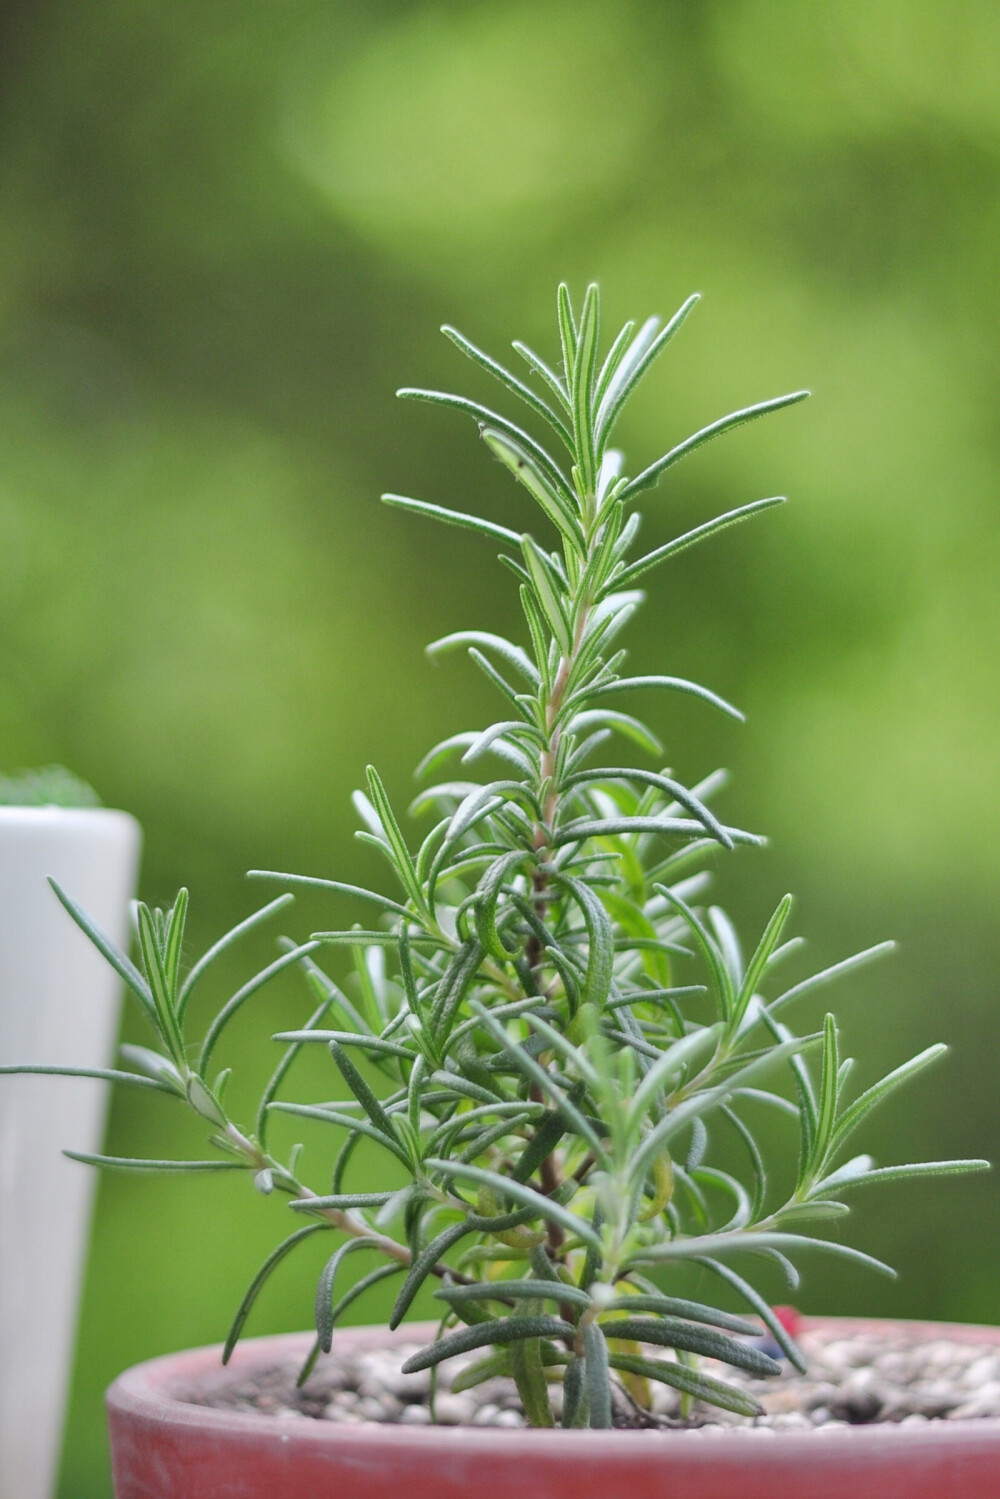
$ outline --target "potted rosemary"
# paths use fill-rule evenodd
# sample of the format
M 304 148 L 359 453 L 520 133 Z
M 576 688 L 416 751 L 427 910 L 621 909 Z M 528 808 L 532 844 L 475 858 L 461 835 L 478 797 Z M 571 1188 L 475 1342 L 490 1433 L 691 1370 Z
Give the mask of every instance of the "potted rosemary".
M 114 1052 L 121 981 L 66 918 L 45 878 L 50 874 L 71 887 L 118 942 L 126 939 L 128 902 L 134 892 L 140 841 L 139 826 L 129 814 L 104 808 L 91 788 L 60 766 L 0 778 L 0 1065 L 17 1062 L 37 1071 L 107 1066 Z M 99 1147 L 104 1125 L 104 1096 L 86 1082 L 70 1081 L 54 1109 L 50 1084 L 40 1077 L 0 1091 L 0 1348 L 0 1492 L 24 1499 L 48 1499 L 54 1482 L 89 1224 L 93 1180 L 58 1155 L 67 1134 L 94 1150 Z
M 628 676 L 620 640 L 658 567 L 693 544 L 781 503 L 771 498 L 744 505 L 643 554 L 635 502 L 677 463 L 715 436 L 802 399 L 801 391 L 724 416 L 630 477 L 611 439 L 626 400 L 693 309 L 692 296 L 668 323 L 628 324 L 601 353 L 598 288 L 591 286 L 577 312 L 559 288 L 557 365 L 515 343 L 528 372 L 522 380 L 449 327 L 447 337 L 528 409 L 562 457 L 505 416 L 466 398 L 413 388 L 399 393 L 471 415 L 489 452 L 523 486 L 540 511 L 533 535 L 399 494 L 383 497 L 400 510 L 465 528 L 501 552 L 524 610 L 521 641 L 464 628 L 429 647 L 433 654 L 462 649 L 498 691 L 501 717 L 448 736 L 425 757 L 414 814 L 430 818 L 419 845 L 408 838 L 375 769 L 356 798 L 362 838 L 386 859 L 388 894 L 313 876 L 253 872 L 285 889 L 183 972 L 185 891 L 168 911 L 137 907 L 138 964 L 104 934 L 68 888 L 56 893 L 145 1011 L 156 1046 L 126 1049 L 127 1070 L 91 1073 L 172 1096 L 203 1119 L 212 1153 L 198 1162 L 75 1157 L 110 1169 L 239 1172 L 295 1220 L 249 1286 L 223 1348 L 161 1360 L 121 1377 L 109 1396 L 118 1498 L 324 1494 L 502 1495 L 662 1494 L 669 1474 L 687 1496 L 847 1494 L 874 1462 L 918 1493 L 985 1495 L 996 1481 L 1000 1422 L 865 1426 L 840 1443 L 803 1429 L 766 1444 L 768 1383 L 789 1391 L 808 1361 L 754 1281 L 762 1259 L 777 1263 L 795 1285 L 800 1257 L 835 1254 L 870 1272 L 889 1268 L 827 1230 L 860 1185 L 980 1169 L 980 1160 L 881 1165 L 856 1149 L 870 1111 L 944 1053 L 935 1045 L 861 1092 L 853 1090 L 832 1013 L 817 1032 L 796 1029 L 796 1001 L 886 952 L 886 943 L 783 987 L 777 969 L 791 951 L 788 896 L 744 949 L 723 910 L 704 904 L 706 855 L 761 841 L 711 808 L 721 777 L 688 788 L 664 768 L 664 748 L 630 707 L 643 691 L 692 693 L 711 711 L 741 716 L 712 690 L 671 675 Z M 242 932 L 283 910 L 302 885 L 353 897 L 371 913 L 364 925 L 281 942 L 277 959 L 226 999 L 201 1038 L 187 1029 L 189 997 Z M 299 968 L 313 1008 L 299 1029 L 276 1035 L 282 1054 L 251 1121 L 229 1112 L 222 1052 L 227 1025 L 275 974 Z M 260 1289 L 284 1260 L 323 1235 L 331 1245 L 316 1288 L 315 1334 L 236 1346 Z M 277 1116 L 328 1131 L 329 1167 L 312 1177 L 270 1142 Z M 289 1070 L 305 1046 L 328 1051 L 335 1102 L 296 1099 Z M 798 1168 L 769 1178 L 759 1137 L 769 1111 L 795 1122 Z M 368 1289 L 385 1281 L 396 1289 L 389 1328 L 360 1333 L 337 1325 Z M 399 1185 L 375 1191 L 356 1168 L 361 1141 L 382 1151 Z M 415 1327 L 404 1322 L 420 1293 L 441 1321 Z M 692 1431 L 717 1419 L 737 1428 L 709 1446 Z M 818 1328 L 821 1349 L 849 1332 Z M 684 1277 L 693 1265 L 702 1271 L 696 1298 Z

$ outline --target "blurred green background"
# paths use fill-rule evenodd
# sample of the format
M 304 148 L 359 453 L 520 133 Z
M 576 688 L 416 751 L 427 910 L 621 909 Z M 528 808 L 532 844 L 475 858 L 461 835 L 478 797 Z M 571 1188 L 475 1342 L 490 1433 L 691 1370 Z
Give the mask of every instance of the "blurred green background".
M 147 0 L 23 0 L 3 5 L 0 179 L 0 771 L 61 760 L 141 819 L 147 835 L 142 894 L 158 902 L 191 885 L 193 948 L 248 911 L 261 892 L 242 878 L 252 865 L 383 880 L 353 832 L 349 793 L 372 758 L 402 803 L 416 758 L 442 733 L 489 721 L 490 691 L 458 660 L 427 664 L 422 644 L 460 625 L 517 629 L 514 593 L 483 542 L 379 507 L 382 488 L 523 519 L 515 491 L 459 416 L 394 402 L 401 383 L 489 389 L 435 331 L 446 318 L 497 353 L 519 335 L 554 357 L 554 283 L 601 279 L 608 323 L 670 311 L 694 288 L 707 298 L 636 400 L 623 433 L 636 468 L 722 411 L 808 383 L 815 399 L 723 441 L 679 467 L 647 501 L 646 539 L 655 543 L 725 507 L 779 491 L 795 503 L 652 574 L 651 597 L 631 643 L 636 667 L 699 676 L 748 711 L 742 729 L 692 704 L 647 702 L 678 771 L 692 780 L 719 762 L 734 770 L 728 815 L 771 836 L 769 849 L 721 863 L 720 894 L 745 920 L 760 923 L 789 888 L 816 965 L 893 934 L 902 952 L 837 995 L 848 1046 L 864 1049 L 864 1080 L 939 1037 L 954 1043 L 950 1062 L 881 1117 L 880 1158 L 999 1153 L 996 1097 L 998 606 L 1000 92 L 1000 10 L 988 0 L 831 0 L 820 8 L 786 0 L 492 0 L 342 0 Z M 222 1338 L 245 1282 L 286 1226 L 280 1206 L 216 1181 L 109 1180 L 101 1183 L 62 1481 L 62 1499 L 108 1495 L 100 1391 L 117 1370 L 155 1352 Z M 901 1267 L 896 1285 L 817 1262 L 798 1297 L 805 1310 L 1000 1320 L 995 1180 L 895 1186 L 858 1202 L 854 1239 Z M 291 979 L 249 1006 L 229 1048 L 243 1099 L 268 1068 L 271 1031 L 302 1016 L 307 1001 Z M 108 1148 L 138 1154 L 198 1149 L 197 1132 L 139 1097 L 113 1101 Z M 312 1295 L 310 1248 L 269 1286 L 251 1331 L 307 1325 Z M 289 923 L 297 934 L 359 913 L 308 901 Z M 232 966 L 232 982 L 272 954 L 269 936 Z

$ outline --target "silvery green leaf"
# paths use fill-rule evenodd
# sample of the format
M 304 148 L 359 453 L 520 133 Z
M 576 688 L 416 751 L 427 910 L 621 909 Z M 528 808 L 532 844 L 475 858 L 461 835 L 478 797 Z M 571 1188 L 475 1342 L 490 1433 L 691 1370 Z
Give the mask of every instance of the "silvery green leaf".
M 225 1114 L 212 1092 L 200 1077 L 195 1074 L 190 1074 L 187 1080 L 186 1087 L 187 1098 L 193 1109 L 206 1121 L 219 1128 L 224 1128 L 228 1122 Z
M 178 1022 L 182 1021 L 186 1006 L 196 985 L 214 963 L 245 935 L 254 930 L 273 915 L 290 905 L 295 897 L 289 892 L 277 897 L 240 922 L 209 948 L 202 957 L 192 967 L 178 994 L 177 1005 Z
M 8 1064 L 0 1066 L 0 1075 L 39 1075 L 81 1077 L 148 1088 L 175 1094 L 179 1091 L 174 1087 L 152 1075 L 143 1075 L 114 1069 L 62 1067 L 48 1064 Z
M 360 1250 L 380 1247 L 380 1241 L 372 1236 L 361 1236 L 349 1240 L 340 1246 L 324 1267 L 318 1280 L 315 1301 L 315 1320 L 318 1340 L 323 1351 L 330 1352 L 334 1322 L 333 1311 L 333 1295 L 338 1271 L 344 1259 L 349 1255 Z
M 617 1371 L 629 1373 L 664 1383 L 704 1402 L 743 1416 L 753 1417 L 764 1414 L 764 1407 L 750 1394 L 679 1363 L 615 1353 L 609 1357 L 610 1367 Z
M 61 887 L 58 882 L 50 877 L 48 882 L 59 900 L 72 918 L 141 1002 L 151 1018 L 156 1022 L 156 1009 L 150 987 L 135 966 L 103 932 L 87 913 Z
M 318 1232 L 331 1229 L 329 1224 L 311 1224 L 292 1233 L 267 1256 L 251 1283 L 240 1304 L 225 1343 L 221 1362 L 227 1365 L 252 1308 L 260 1291 L 276 1267 L 297 1245 Z
M 585 1361 L 585 1376 L 589 1417 L 589 1426 L 593 1429 L 609 1429 L 612 1424 L 612 1406 L 609 1373 L 608 1349 L 603 1330 L 596 1322 L 587 1320 L 583 1328 L 583 1338 Z
M 551 425 L 572 451 L 572 436 L 562 419 L 530 388 L 499 363 L 481 350 L 457 330 L 448 325 L 443 325 L 441 331 L 472 360 L 493 375 L 508 389 Z
M 381 496 L 382 501 L 389 506 L 432 518 L 457 527 L 475 531 L 491 539 L 514 545 L 520 544 L 518 535 L 507 528 L 481 518 L 415 499 L 391 493 L 386 493 Z
M 225 1027 L 247 1000 L 255 994 L 276 976 L 302 957 L 314 951 L 322 944 L 317 940 L 311 940 L 305 944 L 284 953 L 240 988 L 220 1010 L 211 1024 L 202 1044 L 197 1067 L 198 1073 L 203 1076 L 207 1073 L 211 1054 Z
M 550 1338 L 572 1336 L 574 1331 L 572 1325 L 556 1317 L 539 1316 L 501 1318 L 472 1326 L 442 1338 L 408 1358 L 402 1366 L 402 1373 L 409 1374 L 432 1367 L 448 1358 L 480 1347 L 511 1343 L 525 1338 L 544 1337 Z
M 775 496 L 756 501 L 736 508 L 679 536 L 659 547 L 625 568 L 617 580 L 617 586 L 630 584 L 660 563 L 713 535 L 767 510 L 785 503 L 785 496 Z
M 790 405 L 795 404 L 808 397 L 809 391 L 801 390 L 744 408 L 729 414 L 697 432 L 679 444 L 641 473 L 626 486 L 622 493 L 622 498 L 630 500 L 642 491 L 655 485 L 663 473 L 682 458 L 717 436 L 747 422 Z

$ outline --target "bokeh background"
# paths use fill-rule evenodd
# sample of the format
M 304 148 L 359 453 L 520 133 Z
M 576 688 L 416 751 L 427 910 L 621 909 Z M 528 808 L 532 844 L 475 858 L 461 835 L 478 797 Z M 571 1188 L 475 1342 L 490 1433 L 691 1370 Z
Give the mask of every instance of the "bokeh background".
M 632 646 L 635 667 L 699 676 L 748 711 L 745 728 L 684 703 L 647 702 L 677 770 L 692 780 L 719 762 L 733 768 L 729 815 L 772 836 L 769 849 L 720 864 L 720 894 L 748 922 L 761 923 L 787 888 L 816 965 L 893 934 L 901 953 L 837 995 L 848 1046 L 863 1050 L 865 1080 L 939 1037 L 955 1048 L 946 1065 L 880 1116 L 879 1158 L 997 1153 L 998 633 L 1000 10 L 988 0 L 827 0 L 657 0 L 395 0 L 19 1 L 0 10 L 0 771 L 61 760 L 146 828 L 143 896 L 161 903 L 190 884 L 192 950 L 248 911 L 261 894 L 242 878 L 252 865 L 382 880 L 353 831 L 349 793 L 374 759 L 398 802 L 407 799 L 412 766 L 434 738 L 488 720 L 490 692 L 459 660 L 427 664 L 422 644 L 463 624 L 517 629 L 510 581 L 481 541 L 380 507 L 382 488 L 523 519 L 513 488 L 460 416 L 395 402 L 400 383 L 488 388 L 435 331 L 446 318 L 498 353 L 517 334 L 554 356 L 554 283 L 603 282 L 607 323 L 671 311 L 694 288 L 706 299 L 635 401 L 623 433 L 636 467 L 722 411 L 808 383 L 815 399 L 725 439 L 677 468 L 647 502 L 646 539 L 655 543 L 725 507 L 779 491 L 794 503 L 659 570 Z M 63 1499 L 109 1495 L 100 1390 L 128 1362 L 220 1336 L 255 1265 L 287 1226 L 279 1206 L 217 1180 L 105 1179 L 100 1189 L 61 1487 Z M 998 1188 L 990 1177 L 893 1187 L 858 1202 L 854 1239 L 900 1266 L 895 1285 L 817 1261 L 798 1298 L 811 1311 L 1000 1320 Z M 301 1016 L 306 1000 L 291 978 L 246 1012 L 230 1044 L 237 1098 L 249 1098 L 270 1061 L 270 1031 Z M 110 1112 L 109 1149 L 138 1154 L 198 1149 L 197 1131 L 142 1098 L 118 1097 Z M 307 1248 L 261 1298 L 252 1331 L 307 1325 L 313 1291 Z M 298 934 L 358 913 L 307 901 L 289 923 Z M 273 953 L 268 936 L 222 976 L 233 983 Z

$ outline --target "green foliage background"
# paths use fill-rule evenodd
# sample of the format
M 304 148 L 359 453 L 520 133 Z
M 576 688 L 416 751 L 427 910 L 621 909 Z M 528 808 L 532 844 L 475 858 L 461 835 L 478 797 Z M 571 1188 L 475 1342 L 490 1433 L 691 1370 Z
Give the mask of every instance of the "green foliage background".
M 704 679 L 749 712 L 743 729 L 684 702 L 646 703 L 688 782 L 721 760 L 735 771 L 726 813 L 773 840 L 722 865 L 724 900 L 760 928 L 783 889 L 793 889 L 815 966 L 892 934 L 902 952 L 840 997 L 846 1043 L 863 1054 L 865 1080 L 939 1037 L 954 1043 L 952 1060 L 883 1117 L 880 1160 L 1000 1153 L 996 1115 L 998 608 L 997 220 L 1000 197 L 999 11 L 985 0 L 832 0 L 821 8 L 784 0 L 568 0 L 123 3 L 38 0 L 3 7 L 0 175 L 0 770 L 61 760 L 146 827 L 143 896 L 162 903 L 187 881 L 197 942 L 251 909 L 246 867 L 289 868 L 363 882 L 382 873 L 353 839 L 348 795 L 371 758 L 402 803 L 413 763 L 434 738 L 492 712 L 487 689 L 458 660 L 428 665 L 422 643 L 461 625 L 517 629 L 514 590 L 478 540 L 379 507 L 383 487 L 523 521 L 518 494 L 460 419 L 393 401 L 397 384 L 461 385 L 470 369 L 434 330 L 445 318 L 498 352 L 516 334 L 552 354 L 554 282 L 601 279 L 609 323 L 673 310 L 691 289 L 707 298 L 634 403 L 626 435 L 638 466 L 722 411 L 808 383 L 815 399 L 714 445 L 672 474 L 646 507 L 652 544 L 732 504 L 784 491 L 794 503 L 661 569 L 632 642 L 634 666 Z M 221 1338 L 246 1279 L 285 1225 L 278 1206 L 216 1181 L 105 1180 L 100 1191 L 61 1494 L 76 1499 L 108 1494 L 99 1392 L 121 1366 L 163 1350 Z M 858 1203 L 855 1240 L 901 1267 L 894 1287 L 824 1266 L 802 1288 L 804 1309 L 998 1320 L 997 1191 L 989 1177 L 889 1188 Z M 305 1002 L 291 978 L 243 1017 L 230 1054 L 248 1092 L 268 1063 L 270 1031 L 300 1018 Z M 193 1143 L 169 1110 L 123 1095 L 113 1105 L 108 1149 L 158 1154 Z M 252 1331 L 308 1324 L 312 1284 L 290 1273 L 270 1287 Z M 358 914 L 305 904 L 296 933 Z

